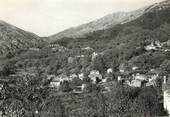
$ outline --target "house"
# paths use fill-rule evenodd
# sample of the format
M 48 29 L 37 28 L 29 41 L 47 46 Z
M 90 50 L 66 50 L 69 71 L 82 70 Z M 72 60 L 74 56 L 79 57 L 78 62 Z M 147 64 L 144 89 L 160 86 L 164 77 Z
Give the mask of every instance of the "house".
M 117 80 L 120 81 L 122 81 L 123 78 L 120 76 L 118 76 Z
M 67 81 L 71 81 L 71 78 L 64 74 L 62 74 L 56 77 L 60 80 L 58 81 L 62 82 Z
M 95 52 L 93 52 L 92 56 L 92 60 L 94 60 L 99 54 Z
M 135 87 L 141 87 L 142 86 L 142 82 L 139 80 L 132 80 L 130 84 L 130 86 Z
M 155 41 L 155 45 L 159 48 L 163 47 L 161 46 L 163 45 L 159 42 L 161 41 Z
M 59 88 L 60 84 L 60 79 L 54 75 L 48 75 L 47 78 L 48 80 L 52 79 L 51 84 L 50 82 L 50 87 L 53 88 Z
M 120 72 L 116 74 L 117 78 L 117 81 L 122 83 L 126 82 L 124 81 L 130 78 L 128 77 L 130 77 L 128 73 L 125 72 L 123 73 Z
M 102 79 L 102 75 L 98 72 L 100 71 L 94 70 L 92 70 L 88 76 L 92 81 L 93 83 L 97 83 L 101 81 Z
M 170 46 L 170 40 L 167 41 L 162 43 L 162 45 L 166 47 Z
M 134 66 L 132 68 L 133 72 L 134 71 L 138 69 L 140 67 Z
M 108 68 L 110 69 L 107 69 L 107 74 L 109 74 L 113 73 L 113 69 L 112 68 Z
M 84 93 L 87 89 L 87 84 L 82 84 L 81 89 Z
M 133 77 L 130 83 L 129 84 L 130 86 L 135 87 L 142 87 L 146 86 L 146 84 L 148 81 L 148 76 L 147 75 L 136 73 L 138 74 L 133 74 L 132 77 Z
M 76 58 L 84 58 L 86 56 L 84 55 L 80 55 L 76 56 Z
M 89 47 L 82 48 L 82 50 L 93 50 L 93 48 L 92 48 L 88 46 Z
M 78 75 L 74 74 L 71 74 L 70 77 L 71 80 L 75 78 L 78 78 Z
M 81 73 L 78 75 L 81 80 L 82 80 L 86 77 L 84 77 L 84 73 Z
M 148 78 L 148 83 L 145 85 L 150 86 L 156 86 L 157 85 L 156 82 L 157 78 L 159 77 L 160 71 L 155 69 L 151 69 L 147 74 Z
M 163 97 L 164 101 L 163 102 L 164 106 L 164 109 L 167 110 L 169 116 L 170 114 L 170 79 L 167 79 L 166 75 L 165 77 L 164 75 L 163 89 L 163 93 L 164 91 L 163 95 L 164 99 Z
M 119 76 L 118 74 L 117 80 L 119 83 L 124 84 L 125 80 L 127 77 L 125 74 L 120 74 Z
M 108 77 L 104 77 L 106 78 L 102 79 L 103 84 L 104 83 L 112 81 L 112 78 Z
M 156 50 L 162 48 L 162 46 L 163 44 L 159 42 L 161 41 L 154 41 L 156 42 L 151 42 L 151 44 L 146 46 L 145 49 L 149 51 L 150 50 Z
M 156 45 L 155 47 L 154 42 L 150 43 L 152 44 L 146 46 L 145 48 L 147 51 L 152 50 L 156 50 Z
M 147 81 L 148 80 L 148 76 L 144 74 L 140 74 L 138 73 L 135 75 L 133 75 L 133 79 L 138 80 L 145 81 L 143 80 Z
M 146 86 L 147 81 L 143 80 L 135 79 L 136 80 L 132 80 L 130 84 L 130 86 L 135 87 L 142 87 Z
M 62 46 L 61 46 L 58 44 L 50 44 L 50 49 L 51 47 L 52 51 L 59 51 L 60 52 L 68 50 L 64 47 Z
M 59 89 L 60 85 L 60 81 L 58 80 L 54 80 L 50 83 L 50 87 Z

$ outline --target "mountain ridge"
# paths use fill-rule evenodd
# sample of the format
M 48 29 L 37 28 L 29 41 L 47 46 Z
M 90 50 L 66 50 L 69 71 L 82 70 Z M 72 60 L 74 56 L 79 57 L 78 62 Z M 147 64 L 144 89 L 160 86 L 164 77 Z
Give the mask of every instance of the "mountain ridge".
M 118 24 L 123 24 L 132 21 L 136 19 L 144 14 L 148 13 L 146 12 L 150 12 L 155 9 L 153 8 L 160 7 L 161 10 L 161 6 L 162 7 L 169 3 L 169 0 L 167 0 L 159 3 L 155 3 L 155 4 L 144 7 L 133 11 L 127 12 L 118 12 L 110 14 L 107 15 L 99 19 L 92 21 L 88 23 L 83 24 L 75 27 L 69 28 L 65 30 L 53 35 L 48 37 L 50 42 L 51 41 L 52 41 L 64 38 L 84 38 L 86 34 L 99 30 L 104 30 L 113 27 Z

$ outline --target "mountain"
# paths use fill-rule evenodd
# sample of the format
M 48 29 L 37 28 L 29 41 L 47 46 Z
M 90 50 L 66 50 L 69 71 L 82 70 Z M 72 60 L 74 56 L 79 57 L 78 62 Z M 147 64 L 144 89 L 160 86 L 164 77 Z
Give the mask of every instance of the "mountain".
M 49 37 L 51 41 L 52 40 L 55 40 L 60 39 L 65 37 L 76 38 L 85 36 L 85 34 L 89 33 L 94 31 L 107 29 L 116 25 L 117 24 L 122 24 L 130 21 L 135 19 L 140 16 L 144 13 L 145 8 L 137 10 L 136 11 L 128 12 L 119 12 L 107 15 L 102 18 L 95 21 L 93 21 L 89 23 L 81 25 L 77 27 L 70 28 L 61 32 L 58 33 Z
M 161 42 L 167 41 L 170 37 L 170 2 L 169 0 L 158 3 L 157 3 L 148 7 L 145 7 L 142 13 L 142 15 L 137 15 L 140 16 L 130 21 L 129 20 L 125 22 L 112 26 L 103 30 L 98 30 L 91 32 L 86 33 L 83 37 L 73 38 L 71 35 L 70 37 L 67 35 L 61 39 L 57 40 L 60 37 L 54 37 L 58 35 L 56 35 L 51 37 L 49 37 L 54 39 L 58 43 L 63 46 L 69 47 L 69 48 L 77 46 L 84 47 L 90 46 L 97 50 L 105 50 L 109 48 L 113 48 L 121 46 L 127 46 L 129 43 L 129 48 L 134 46 L 131 45 L 134 44 L 137 48 L 141 43 L 145 44 L 154 40 L 158 40 Z M 75 31 L 75 35 L 77 34 Z
M 61 39 L 57 39 L 57 40 L 53 42 L 70 49 L 75 50 L 79 50 L 80 55 L 83 55 L 83 48 L 92 48 L 94 52 L 96 52 L 99 56 L 94 62 L 94 66 L 91 64 L 87 67 L 83 68 L 88 70 L 88 67 L 91 67 L 98 70 L 102 72 L 106 69 L 112 67 L 116 70 L 118 70 L 121 63 L 127 63 L 127 66 L 136 66 L 140 68 L 144 71 L 148 71 L 151 69 L 163 69 L 159 67 L 167 60 L 170 60 L 170 46 L 168 46 L 170 41 L 170 0 L 164 1 L 150 6 L 145 9 L 142 15 L 137 18 L 133 20 L 115 25 L 105 29 L 98 30 L 91 32 L 87 33 L 82 37 L 75 38 L 71 37 L 65 37 Z M 148 47 L 152 47 L 149 50 Z M 78 66 L 80 65 L 75 65 Z
M 40 42 L 42 42 L 40 38 L 36 35 L 32 33 L 28 32 L 18 28 L 3 21 L 0 21 L 0 54 L 3 54 L 8 51 L 14 51 L 18 49 L 24 49 L 32 47 L 34 47 Z
M 158 9 L 160 10 L 165 8 L 169 6 L 167 5 L 169 1 L 166 2 L 163 2 L 154 4 L 150 6 L 145 7 L 134 11 L 128 12 L 119 12 L 111 14 L 108 15 L 95 21 L 75 27 L 67 29 L 63 31 L 53 35 L 49 37 L 49 40 L 55 40 L 65 38 L 80 38 L 85 37 L 86 34 L 99 30 L 104 30 L 113 27 L 118 24 L 123 24 L 134 20 L 146 13 L 154 9 Z M 158 7 L 160 8 L 157 8 Z

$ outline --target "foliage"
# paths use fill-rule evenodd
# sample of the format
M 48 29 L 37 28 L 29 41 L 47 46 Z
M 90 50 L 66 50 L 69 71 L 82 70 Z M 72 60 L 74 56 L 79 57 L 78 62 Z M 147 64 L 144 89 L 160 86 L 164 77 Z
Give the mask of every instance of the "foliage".
M 60 90 L 63 92 L 68 92 L 72 91 L 71 85 L 70 82 L 66 81 L 62 81 L 64 82 L 61 82 L 60 86 Z
M 36 112 L 37 111 L 41 111 L 42 107 L 45 103 L 46 100 L 49 95 L 49 90 L 48 86 L 50 82 L 51 81 L 47 80 L 46 79 L 42 73 L 37 71 L 37 72 L 34 77 L 34 74 L 33 76 L 28 74 L 28 75 L 22 77 L 18 77 L 20 76 L 14 78 L 10 77 L 13 79 L 13 83 L 9 82 L 4 83 L 3 88 L 1 92 L 1 100 L 2 102 L 0 106 L 1 106 L 2 110 L 4 110 L 7 115 L 10 114 L 10 116 L 8 117 L 12 117 L 11 113 L 12 111 L 12 114 L 17 114 L 17 113 L 27 117 L 27 116 L 30 117 L 35 116 Z M 18 116 L 20 115 L 15 115 Z

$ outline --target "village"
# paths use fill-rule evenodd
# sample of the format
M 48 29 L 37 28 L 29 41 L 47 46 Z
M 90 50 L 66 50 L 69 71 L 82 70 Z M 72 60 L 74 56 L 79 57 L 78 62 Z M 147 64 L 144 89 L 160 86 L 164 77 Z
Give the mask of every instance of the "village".
M 158 84 L 158 79 L 161 78 L 162 80 L 161 82 L 164 88 L 163 89 L 163 94 L 164 100 L 163 105 L 164 103 L 164 108 L 168 110 L 169 113 L 170 111 L 170 98 L 169 87 L 168 89 L 169 85 L 167 82 L 169 82 L 170 77 L 168 74 L 162 76 L 161 71 L 158 69 L 151 69 L 148 71 L 142 69 L 137 66 L 132 66 L 130 69 L 126 70 L 126 63 L 122 63 L 119 67 L 119 72 L 114 72 L 112 68 L 108 68 L 105 72 L 105 74 L 100 73 L 98 70 L 92 70 L 87 74 L 82 73 L 66 75 L 62 74 L 58 76 L 52 75 L 48 75 L 48 79 L 53 79 L 50 85 L 50 87 L 54 88 L 55 90 L 59 91 L 61 86 L 64 82 L 67 82 L 68 84 L 72 82 L 78 81 L 77 85 L 71 90 L 70 91 L 74 93 L 83 93 L 88 92 L 89 83 L 93 84 L 94 85 L 101 86 L 101 84 L 104 88 L 103 93 L 111 91 L 110 87 L 115 83 L 119 83 L 126 86 L 142 88 L 142 87 L 157 86 Z M 169 41 L 162 43 L 158 42 L 160 41 L 151 42 L 151 44 L 146 46 L 145 47 L 146 51 L 163 51 L 165 52 L 170 51 L 169 47 L 170 43 L 170 41 Z M 93 52 L 92 56 L 92 60 L 94 60 L 100 53 Z M 92 48 L 88 47 L 84 48 L 81 49 L 85 50 L 92 50 Z M 86 56 L 83 55 L 79 55 L 81 56 L 75 56 L 81 58 Z M 83 81 L 87 81 L 88 78 L 88 83 Z M 73 61 L 69 59 L 68 61 Z M 112 85 L 107 85 L 110 84 Z
M 82 72 L 69 74 L 63 73 L 59 75 L 51 74 L 47 74 L 47 79 L 51 81 L 49 87 L 58 95 L 63 95 L 70 94 L 70 93 L 83 95 L 84 94 L 89 93 L 93 90 L 96 90 L 97 87 L 102 87 L 102 90 L 103 94 L 113 91 L 110 89 L 117 83 L 124 86 L 135 88 L 143 88 L 152 86 L 155 87 L 161 84 L 163 91 L 163 101 L 164 109 L 168 111 L 169 114 L 170 112 L 170 94 L 169 90 L 170 84 L 170 75 L 166 74 L 162 75 L 160 69 L 156 69 L 152 68 L 148 70 L 146 70 L 135 65 L 128 66 L 126 61 L 125 63 L 120 63 L 119 68 L 118 66 L 118 71 L 115 72 L 113 68 L 109 68 L 105 71 L 102 74 L 99 70 L 93 69 L 92 69 L 87 73 Z M 145 50 L 148 51 L 161 51 L 165 52 L 170 51 L 169 47 L 170 45 L 170 41 L 169 41 L 162 43 L 155 41 L 156 42 L 151 42 L 151 44 L 145 46 Z M 92 53 L 90 57 L 91 57 L 91 61 L 95 61 L 95 58 L 99 56 L 105 54 L 103 53 L 94 52 L 93 48 L 89 47 L 85 47 L 87 48 L 81 48 L 82 51 L 91 51 Z M 51 44 L 50 48 L 55 52 L 56 51 L 66 51 L 67 49 L 58 45 L 59 44 Z M 75 59 L 79 59 L 84 58 L 87 56 L 83 54 L 72 57 L 68 57 L 68 63 L 73 64 Z M 19 71 L 17 75 L 15 74 L 11 75 L 13 77 L 19 77 L 16 75 L 26 76 L 28 73 L 23 71 Z M 29 50 L 34 51 L 38 51 L 40 50 L 36 48 L 32 48 Z M 34 70 L 28 75 L 35 75 Z M 1 79 L 2 84 L 5 82 L 9 82 L 8 81 L 2 81 Z M 0 85 L 0 89 L 2 89 L 3 85 L 2 85 Z
M 112 68 L 108 68 L 107 71 L 104 72 L 107 74 L 102 74 L 97 70 L 91 70 L 88 75 L 84 76 L 86 75 L 84 73 L 72 74 L 71 74 L 68 76 L 64 74 L 58 75 L 60 76 L 50 75 L 49 74 L 48 79 L 53 78 L 53 80 L 51 84 L 51 87 L 56 87 L 57 89 L 59 88 L 61 83 L 65 81 L 71 82 L 72 81 L 75 79 L 78 79 L 83 82 L 84 78 L 88 77 L 93 84 L 96 84 L 110 82 L 114 81 L 119 82 L 132 87 L 139 87 L 154 86 L 158 85 L 156 83 L 157 78 L 160 77 L 160 71 L 161 70 L 155 69 L 150 69 L 150 71 L 146 71 L 142 69 L 137 66 L 132 66 L 130 69 L 126 70 L 126 65 L 125 63 L 121 63 L 119 67 L 119 72 L 115 74 Z M 145 47 L 146 51 L 170 51 L 170 49 L 168 48 L 170 45 L 170 41 L 165 42 L 161 43 L 158 41 L 154 41 L 150 44 L 146 46 Z M 92 54 L 92 60 L 94 60 L 97 56 L 103 54 L 94 52 Z M 77 87 L 81 87 L 82 92 L 87 84 L 80 84 L 82 85 Z M 93 48 L 89 47 L 85 47 L 87 48 L 82 48 L 82 50 L 93 50 Z M 83 58 L 86 56 L 84 55 L 79 55 L 81 56 L 76 56 L 76 58 Z M 74 59 L 70 57 L 69 59 L 68 57 L 68 62 L 72 62 L 73 60 Z M 54 51 L 54 47 L 58 47 L 59 46 L 51 45 L 52 48 Z M 165 79 L 168 75 L 166 76 L 161 76 L 162 77 Z

